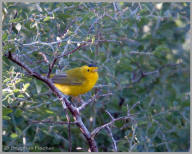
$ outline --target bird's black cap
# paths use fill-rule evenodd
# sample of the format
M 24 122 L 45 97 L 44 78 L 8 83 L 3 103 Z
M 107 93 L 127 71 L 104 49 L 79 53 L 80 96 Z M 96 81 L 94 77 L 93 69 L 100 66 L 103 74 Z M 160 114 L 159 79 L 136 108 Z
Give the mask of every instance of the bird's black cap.
M 92 67 L 98 67 L 94 64 L 90 64 L 87 66 Z

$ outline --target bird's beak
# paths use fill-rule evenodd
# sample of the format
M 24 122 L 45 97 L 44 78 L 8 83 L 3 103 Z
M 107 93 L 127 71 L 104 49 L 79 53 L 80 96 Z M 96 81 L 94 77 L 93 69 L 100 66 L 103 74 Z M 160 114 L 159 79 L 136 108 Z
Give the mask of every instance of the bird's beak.
M 92 71 L 94 72 L 98 72 L 98 68 L 97 67 Z

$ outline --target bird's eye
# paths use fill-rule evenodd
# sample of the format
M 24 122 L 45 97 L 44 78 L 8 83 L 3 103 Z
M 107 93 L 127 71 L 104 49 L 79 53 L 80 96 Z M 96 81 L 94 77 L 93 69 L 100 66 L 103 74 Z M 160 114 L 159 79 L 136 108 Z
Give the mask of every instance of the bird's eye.
M 89 68 L 87 71 L 89 72 Z

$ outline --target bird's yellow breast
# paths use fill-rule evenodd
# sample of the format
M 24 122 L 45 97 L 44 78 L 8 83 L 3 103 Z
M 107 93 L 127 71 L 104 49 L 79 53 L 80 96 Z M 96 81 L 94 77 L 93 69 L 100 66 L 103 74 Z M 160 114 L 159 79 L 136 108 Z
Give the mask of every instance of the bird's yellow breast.
M 60 84 L 54 83 L 54 84 L 60 91 L 66 95 L 73 96 L 77 96 L 85 93 L 89 91 L 93 88 L 96 83 L 98 79 L 98 73 L 93 73 L 95 74 L 92 74 L 88 77 L 86 79 L 81 85 L 70 85 Z

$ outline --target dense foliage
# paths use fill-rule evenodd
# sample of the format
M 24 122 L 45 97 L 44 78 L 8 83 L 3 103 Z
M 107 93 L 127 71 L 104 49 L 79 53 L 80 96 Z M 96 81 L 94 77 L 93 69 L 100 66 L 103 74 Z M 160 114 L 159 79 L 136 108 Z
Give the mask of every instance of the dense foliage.
M 190 144 L 190 100 L 189 45 L 189 17 L 190 11 L 189 3 L 129 3 L 122 2 L 118 3 L 3 3 L 3 55 L 10 51 L 22 61 L 38 73 L 47 73 L 51 62 L 57 54 L 68 53 L 83 43 L 88 43 L 70 55 L 61 57 L 55 66 L 53 72 L 58 72 L 87 64 L 94 63 L 98 65 L 100 78 L 94 89 L 81 97 L 85 102 L 97 93 L 104 94 L 112 94 L 98 98 L 87 106 L 81 113 L 84 123 L 90 131 L 110 121 L 111 117 L 107 114 L 107 110 L 115 118 L 129 114 L 133 115 L 132 120 L 123 120 L 115 122 L 110 128 L 117 145 L 118 151 L 188 151 Z M 68 151 L 69 144 L 67 125 L 48 123 L 38 123 L 31 122 L 44 120 L 57 121 L 66 121 L 65 113 L 59 100 L 50 91 L 44 83 L 31 77 L 21 68 L 3 56 L 3 96 L 2 100 L 3 118 L 3 151 Z M 71 125 L 72 151 L 87 151 L 89 147 L 85 139 L 76 125 Z M 112 139 L 107 130 L 103 129 L 95 137 L 99 151 L 114 151 Z

